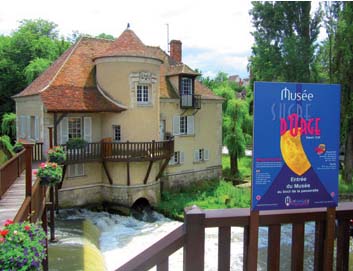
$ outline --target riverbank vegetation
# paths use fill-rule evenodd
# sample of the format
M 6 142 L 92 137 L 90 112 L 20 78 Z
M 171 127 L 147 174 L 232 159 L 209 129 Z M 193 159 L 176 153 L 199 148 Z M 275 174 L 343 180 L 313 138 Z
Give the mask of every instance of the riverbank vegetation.
M 184 208 L 188 206 L 196 205 L 203 209 L 210 209 L 233 208 L 237 207 L 240 208 L 245 208 L 250 206 L 250 189 L 246 188 L 236 187 L 230 182 L 225 181 L 223 180 L 216 180 L 202 181 L 194 184 L 187 188 L 172 192 L 162 192 L 162 196 L 160 204 L 157 206 L 156 210 L 171 218 L 179 220 L 183 220 Z

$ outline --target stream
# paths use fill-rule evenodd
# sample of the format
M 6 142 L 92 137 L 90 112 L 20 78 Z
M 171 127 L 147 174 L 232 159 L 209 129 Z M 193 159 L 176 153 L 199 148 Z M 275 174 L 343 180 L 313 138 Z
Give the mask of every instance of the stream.
M 60 242 L 49 244 L 49 270 L 54 271 L 78 270 L 107 271 L 113 271 L 127 261 L 135 256 L 180 225 L 182 223 L 171 220 L 156 212 L 145 214 L 145 219 L 139 221 L 131 216 L 124 216 L 102 212 L 95 212 L 85 209 L 69 209 L 60 211 L 56 218 L 56 236 Z M 217 270 L 218 246 L 218 228 L 207 228 L 206 232 L 205 253 L 205 270 L 210 271 Z M 231 242 L 231 270 L 243 270 L 242 264 L 243 244 L 243 228 L 232 227 Z M 290 270 L 291 237 L 292 229 L 290 225 L 284 225 L 281 231 L 281 255 L 280 270 Z M 315 223 L 307 223 L 305 227 L 304 270 L 313 270 L 313 254 Z M 259 247 L 258 270 L 267 270 L 266 262 L 267 256 L 267 228 L 261 227 L 259 231 Z M 182 270 L 183 252 L 181 248 L 169 258 L 170 271 L 177 271 Z M 351 240 L 350 253 L 350 260 L 353 261 L 353 246 Z M 353 264 L 349 269 L 353 271 Z

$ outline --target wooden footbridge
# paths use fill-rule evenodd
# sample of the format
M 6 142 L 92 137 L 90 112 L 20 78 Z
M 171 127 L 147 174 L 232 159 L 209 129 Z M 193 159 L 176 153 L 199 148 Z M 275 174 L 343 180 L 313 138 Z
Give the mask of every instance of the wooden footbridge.
M 42 144 L 30 144 L 24 143 L 24 150 L 17 154 L 0 167 L 0 228 L 8 218 L 16 222 L 22 222 L 26 220 L 33 222 L 41 220 L 43 228 L 47 233 L 47 217 L 46 204 L 47 188 L 40 185 L 39 180 L 32 175 L 32 168 L 38 168 L 39 163 L 42 159 Z M 47 259 L 43 262 L 43 269 L 48 271 L 48 264 Z

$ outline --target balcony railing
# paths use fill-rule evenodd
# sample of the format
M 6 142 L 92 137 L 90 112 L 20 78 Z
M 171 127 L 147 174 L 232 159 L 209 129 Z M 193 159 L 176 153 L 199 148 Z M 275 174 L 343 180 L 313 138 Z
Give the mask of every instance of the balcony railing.
M 108 142 L 88 143 L 84 148 L 74 149 L 68 149 L 66 145 L 62 145 L 67 155 L 67 164 L 71 164 L 87 162 L 113 161 L 116 162 L 128 162 L 151 161 L 166 159 L 169 159 L 174 152 L 174 140 L 165 141 L 137 142 Z
M 183 94 L 181 95 L 180 96 L 180 107 L 183 109 L 193 108 L 194 109 L 200 109 L 201 107 L 201 95 Z

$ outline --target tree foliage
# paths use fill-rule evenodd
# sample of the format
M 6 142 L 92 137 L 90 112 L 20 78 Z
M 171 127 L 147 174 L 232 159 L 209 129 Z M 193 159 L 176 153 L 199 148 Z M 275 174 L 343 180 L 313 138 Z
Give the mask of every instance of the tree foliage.
M 0 36 L 0 117 L 6 112 L 14 112 L 14 102 L 11 97 L 25 88 L 29 82 L 33 80 L 42 72 L 60 55 L 69 47 L 70 43 L 59 37 L 57 26 L 55 23 L 40 19 L 33 20 L 22 20 L 19 27 L 8 36 Z
M 319 10 L 311 17 L 311 1 L 297 2 L 288 2 L 280 1 L 278 2 L 252 2 L 253 6 L 250 12 L 252 16 L 252 22 L 255 29 L 253 33 L 255 43 L 252 49 L 252 55 L 250 59 L 250 68 L 253 80 L 266 81 L 291 81 L 312 82 L 316 76 L 315 61 L 315 51 L 317 47 L 317 39 L 319 31 L 321 16 L 321 10 Z
M 16 138 L 16 114 L 12 113 L 5 113 L 3 116 L 1 126 L 1 133 L 4 135 L 6 135 L 13 140 L 11 141 L 14 142 Z

